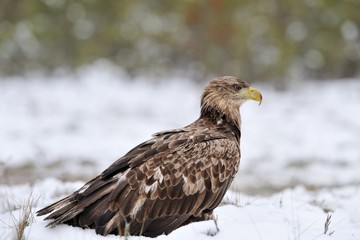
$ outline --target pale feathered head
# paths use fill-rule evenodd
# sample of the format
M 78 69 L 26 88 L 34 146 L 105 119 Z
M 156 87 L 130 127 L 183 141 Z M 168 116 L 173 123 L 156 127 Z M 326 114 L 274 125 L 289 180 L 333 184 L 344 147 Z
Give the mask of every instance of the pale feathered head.
M 228 120 L 236 121 L 240 116 L 239 109 L 242 104 L 248 100 L 258 101 L 260 104 L 262 100 L 262 94 L 257 90 L 251 87 L 247 82 L 236 77 L 230 76 L 224 76 L 212 79 L 205 88 L 201 100 L 201 115 L 203 116 L 207 113 L 212 113 L 216 112 L 218 114 L 227 116 Z

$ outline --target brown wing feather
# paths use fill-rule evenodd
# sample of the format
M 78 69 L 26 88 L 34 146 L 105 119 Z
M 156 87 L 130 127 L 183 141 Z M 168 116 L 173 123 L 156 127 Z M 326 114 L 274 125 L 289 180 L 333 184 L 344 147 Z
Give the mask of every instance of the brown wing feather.
M 194 129 L 190 127 L 179 130 L 160 133 L 148 141 L 141 144 L 133 149 L 113 164 L 100 175 L 86 184 L 80 189 L 68 197 L 50 206 L 39 211 L 38 216 L 52 212 L 49 218 L 54 220 L 48 225 L 53 225 L 64 222 L 77 226 L 95 228 L 97 233 L 104 235 L 113 232 L 121 233 L 126 221 L 130 223 L 130 233 L 134 235 L 143 234 L 149 236 L 154 236 L 164 233 L 168 233 L 185 223 L 189 218 L 198 216 L 213 209 L 219 204 L 237 171 L 239 163 L 239 144 L 230 132 L 218 131 L 212 131 L 205 127 Z

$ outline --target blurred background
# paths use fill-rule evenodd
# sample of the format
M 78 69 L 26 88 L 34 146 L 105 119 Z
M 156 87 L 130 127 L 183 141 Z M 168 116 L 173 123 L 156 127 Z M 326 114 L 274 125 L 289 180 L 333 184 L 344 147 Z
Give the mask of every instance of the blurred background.
M 225 1 L 220 0 L 150 1 L 112 0 L 108 1 L 94 0 L 79 1 L 67 0 L 42 0 L 36 1 L 2 0 L 0 11 L 0 74 L 5 75 L 17 75 L 32 71 L 51 73 L 61 70 L 72 71 L 80 66 L 90 64 L 99 59 L 105 59 L 122 69 L 131 77 L 142 75 L 166 76 L 177 74 L 201 81 L 204 77 L 216 75 L 237 75 L 253 81 L 267 81 L 283 88 L 289 80 L 306 79 L 333 79 L 357 77 L 360 72 L 360 44 L 359 39 L 360 13 L 360 0 L 344 0 L 340 1 L 326 0 L 280 1 L 276 0 L 260 1 L 233 0 Z

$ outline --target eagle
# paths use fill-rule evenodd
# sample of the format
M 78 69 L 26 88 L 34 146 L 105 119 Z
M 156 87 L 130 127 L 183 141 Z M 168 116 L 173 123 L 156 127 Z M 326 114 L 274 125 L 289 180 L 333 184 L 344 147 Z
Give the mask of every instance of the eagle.
M 262 96 L 260 92 L 252 87 L 245 81 L 233 76 L 225 76 L 215 78 L 209 81 L 202 94 L 200 117 L 194 122 L 182 128 L 155 133 L 152 138 L 136 146 L 116 161 L 100 174 L 88 182 L 82 187 L 70 195 L 38 211 L 37 216 L 49 214 L 44 220 L 51 220 L 47 226 L 54 226 L 62 223 L 78 227 L 95 229 L 96 233 L 101 235 L 116 234 L 121 236 L 128 235 L 139 235 L 154 237 L 164 234 L 168 234 L 179 227 L 193 222 L 212 219 L 212 212 L 219 205 L 239 168 L 240 158 L 240 144 L 241 128 L 240 107 L 246 100 L 262 101 Z

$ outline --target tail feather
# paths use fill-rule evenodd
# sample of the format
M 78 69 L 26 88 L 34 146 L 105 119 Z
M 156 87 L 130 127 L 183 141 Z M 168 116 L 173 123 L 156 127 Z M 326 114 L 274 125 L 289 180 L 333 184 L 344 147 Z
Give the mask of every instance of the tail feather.
M 46 217 L 45 220 L 53 220 L 45 226 L 49 227 L 52 227 L 56 225 L 64 222 L 70 219 L 75 216 L 76 216 L 77 212 L 74 211 L 75 208 L 77 204 L 76 196 L 75 193 L 54 203 L 36 212 L 37 216 L 40 216 L 45 215 L 51 213 L 51 214 Z
M 106 209 L 108 208 L 108 203 L 104 197 L 108 196 L 113 189 L 116 183 L 117 182 L 113 180 L 99 183 L 95 182 L 96 189 L 93 185 L 94 179 L 87 184 L 83 187 L 69 196 L 62 199 L 36 212 L 37 216 L 49 214 L 44 220 L 52 220 L 47 226 L 52 227 L 62 223 L 66 223 L 74 226 L 87 227 L 94 223 L 96 219 L 97 213 L 101 214 Z M 88 219 L 84 219 L 83 215 L 87 215 Z M 84 193 L 89 194 L 85 198 L 83 195 Z M 98 211 L 101 206 L 101 210 L 99 213 Z M 100 206 L 98 203 L 102 203 Z M 81 219 L 83 221 L 78 221 Z M 92 206 L 89 208 L 87 207 Z
M 46 207 L 41 209 L 36 212 L 36 215 L 39 216 L 45 215 L 50 213 L 57 209 L 60 210 L 69 205 L 69 203 L 72 203 L 76 201 L 75 198 L 75 194 L 73 194 L 60 200 Z M 60 211 L 55 211 L 58 212 Z M 47 219 L 49 218 L 48 216 Z

